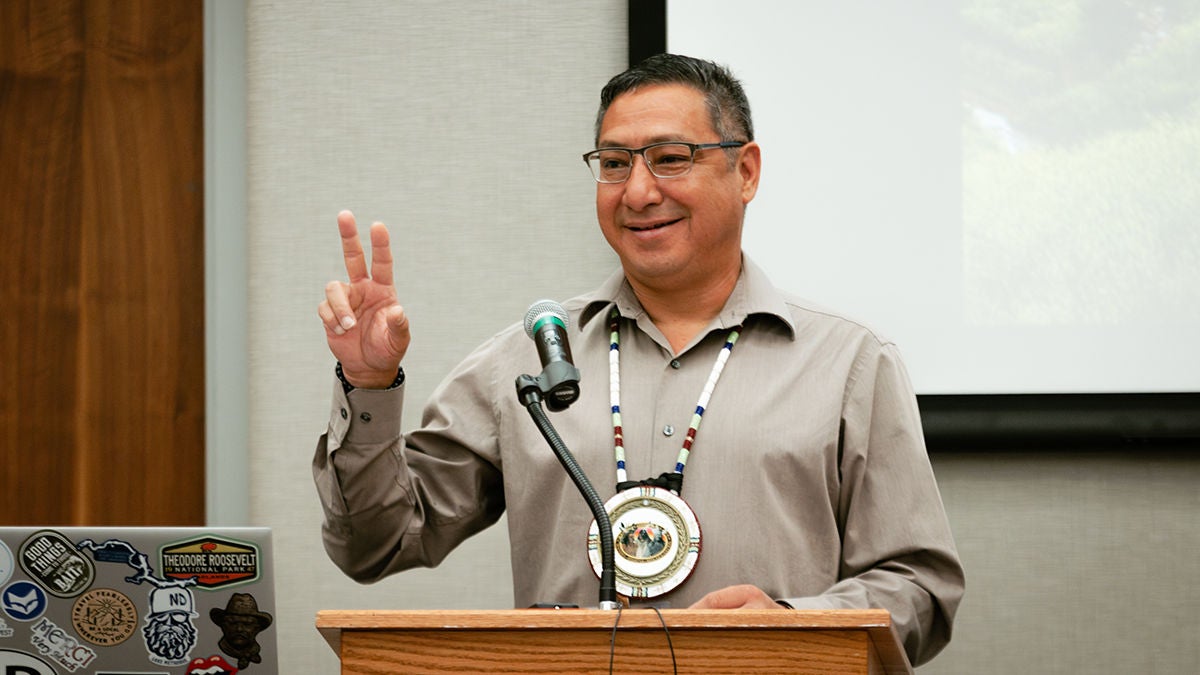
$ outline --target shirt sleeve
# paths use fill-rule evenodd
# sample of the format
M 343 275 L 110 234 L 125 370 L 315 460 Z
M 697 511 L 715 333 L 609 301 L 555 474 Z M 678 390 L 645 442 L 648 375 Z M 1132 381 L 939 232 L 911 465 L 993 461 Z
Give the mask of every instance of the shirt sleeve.
M 467 361 L 438 388 L 425 410 L 421 433 L 406 438 L 400 431 L 405 385 L 389 390 L 354 389 L 347 393 L 336 380 L 328 430 L 318 441 L 312 465 L 314 480 L 324 513 L 323 544 L 331 560 L 350 577 L 366 584 L 407 568 L 437 566 L 461 541 L 496 522 L 504 510 L 503 486 L 496 453 L 494 412 L 478 379 L 487 375 L 480 359 Z
M 894 345 L 886 344 L 860 352 L 845 394 L 839 455 L 840 491 L 837 516 L 842 535 L 839 581 L 819 596 L 781 599 L 796 609 L 889 609 L 895 629 L 914 666 L 930 660 L 949 642 L 953 618 L 964 591 L 964 575 L 924 443 L 918 407 L 906 372 Z

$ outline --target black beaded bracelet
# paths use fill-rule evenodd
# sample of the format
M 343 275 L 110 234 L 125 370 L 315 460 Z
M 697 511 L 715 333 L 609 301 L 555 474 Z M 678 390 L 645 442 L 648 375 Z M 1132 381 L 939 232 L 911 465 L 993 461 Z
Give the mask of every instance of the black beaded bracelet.
M 336 377 L 341 381 L 345 395 L 357 388 L 345 378 L 342 367 L 342 363 L 338 362 L 335 368 Z M 399 387 L 405 381 L 405 375 L 402 366 L 398 367 L 397 376 L 389 386 L 383 390 L 390 390 Z

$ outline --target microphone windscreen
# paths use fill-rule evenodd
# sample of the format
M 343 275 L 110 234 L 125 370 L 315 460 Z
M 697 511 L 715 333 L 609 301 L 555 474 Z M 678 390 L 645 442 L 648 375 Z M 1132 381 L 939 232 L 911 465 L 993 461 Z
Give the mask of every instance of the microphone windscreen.
M 524 323 L 525 332 L 532 340 L 539 324 L 544 320 L 550 318 L 556 318 L 565 328 L 569 328 L 569 318 L 564 308 L 558 303 L 552 300 L 545 299 L 534 302 L 530 307 L 525 316 Z

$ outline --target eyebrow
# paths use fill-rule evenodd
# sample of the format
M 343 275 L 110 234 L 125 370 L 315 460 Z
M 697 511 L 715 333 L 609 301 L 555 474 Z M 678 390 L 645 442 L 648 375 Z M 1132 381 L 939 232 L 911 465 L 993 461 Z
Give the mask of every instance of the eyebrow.
M 661 135 L 652 137 L 648 142 L 642 146 L 665 142 L 688 142 L 678 135 Z M 617 147 L 631 147 L 618 144 L 615 142 L 602 139 L 598 144 L 596 148 Z

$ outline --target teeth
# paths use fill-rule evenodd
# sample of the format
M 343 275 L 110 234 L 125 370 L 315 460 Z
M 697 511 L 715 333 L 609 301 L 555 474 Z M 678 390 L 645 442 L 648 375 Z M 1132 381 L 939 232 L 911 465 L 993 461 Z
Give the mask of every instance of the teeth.
M 658 229 L 665 226 L 670 224 L 676 221 L 671 221 L 644 227 L 639 227 L 631 228 L 637 231 L 648 231 Z

